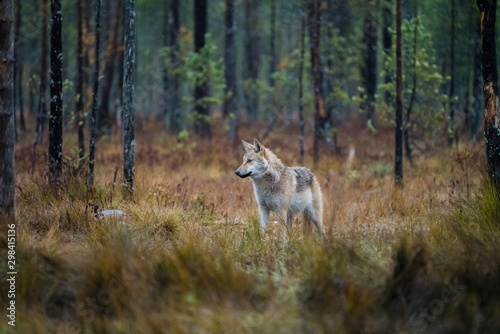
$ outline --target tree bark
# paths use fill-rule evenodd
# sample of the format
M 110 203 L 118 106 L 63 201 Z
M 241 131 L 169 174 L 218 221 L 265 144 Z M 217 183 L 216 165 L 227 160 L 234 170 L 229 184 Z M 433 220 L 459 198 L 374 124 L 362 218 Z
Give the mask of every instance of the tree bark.
M 449 96 L 450 100 L 449 111 L 448 137 L 448 145 L 451 147 L 456 136 L 455 123 L 455 108 L 453 98 L 454 100 L 455 90 L 455 41 L 455 0 L 451 0 L 451 30 L 450 37 L 451 35 L 450 44 L 450 89 Z
M 401 0 L 396 0 L 396 114 L 395 137 L 395 166 L 394 170 L 395 180 L 395 185 L 398 187 L 402 187 L 403 183 L 403 119 L 403 103 L 402 80 L 402 58 L 401 13 Z
M 201 82 L 197 82 L 194 89 L 194 98 L 195 102 L 194 113 L 194 124 L 196 133 L 205 138 L 211 138 L 211 130 L 209 120 L 209 108 L 204 100 L 208 95 L 208 83 L 206 78 L 202 78 Z M 205 35 L 207 32 L 207 0 L 194 0 L 194 21 L 195 25 L 194 34 L 194 51 L 200 54 L 200 50 L 205 46 Z
M 104 70 L 103 76 L 101 101 L 98 113 L 98 127 L 101 132 L 107 134 L 111 133 L 111 120 L 109 108 L 111 92 L 113 85 L 114 70 L 117 56 L 118 40 L 120 24 L 120 20 L 122 12 L 123 4 L 122 0 L 117 0 L 116 3 L 115 13 L 110 45 L 108 49 L 107 59 Z
M 134 158 L 135 152 L 135 66 L 135 4 L 135 0 L 125 0 L 124 33 L 125 48 L 124 57 L 123 107 L 124 115 L 124 179 L 129 190 L 132 191 L 134 178 L 135 166 Z
M 255 122 L 258 117 L 259 102 L 258 97 L 254 90 L 254 86 L 258 78 L 260 58 L 259 53 L 259 34 L 257 30 L 258 22 L 258 15 L 257 11 L 258 7 L 258 2 L 255 0 L 246 0 L 245 3 L 244 28 L 244 41 L 245 63 L 244 69 L 245 71 L 243 76 L 245 81 L 248 85 L 244 90 L 244 95 L 248 120 L 251 122 Z
M 50 83 L 50 93 L 51 97 L 50 106 L 51 111 L 49 120 L 49 176 L 52 181 L 60 182 L 62 175 L 62 146 L 63 142 L 62 133 L 62 120 L 63 116 L 62 111 L 62 67 L 63 63 L 62 44 L 62 13 L 60 0 L 51 0 L 51 37 L 50 70 L 51 74 Z
M 95 56 L 94 79 L 93 87 L 92 106 L 91 117 L 90 132 L 89 155 L 89 183 L 92 187 L 94 183 L 95 150 L 97 133 L 97 112 L 98 106 L 97 106 L 99 87 L 99 79 L 100 57 L 100 41 L 101 37 L 100 34 L 101 30 L 100 26 L 101 22 L 101 0 L 97 0 L 96 8 L 95 27 Z
M 323 81 L 323 74 L 321 66 L 320 49 L 321 0 L 308 0 L 307 3 L 308 23 L 310 39 L 311 68 L 314 94 L 315 116 L 313 154 L 314 161 L 317 162 L 319 157 L 319 143 L 327 140 L 329 135 L 329 116 L 326 111 L 325 106 L 322 87 Z
M 22 82 L 23 64 L 21 35 L 20 34 L 22 23 L 22 0 L 17 0 L 16 4 L 16 8 L 14 32 L 14 59 L 15 63 L 14 68 L 14 105 L 17 101 L 17 105 L 19 108 L 19 129 L 22 136 L 26 131 L 26 127 L 24 113 L 23 93 Z
M 76 103 L 76 116 L 78 139 L 79 161 L 79 166 L 83 167 L 83 159 L 85 154 L 84 133 L 85 122 L 84 113 L 84 59 L 85 55 L 83 51 L 83 0 L 77 0 L 76 7 L 77 5 L 77 48 L 76 52 L 77 62 Z
M 235 40 L 236 26 L 234 20 L 234 13 L 235 9 L 234 0 L 226 0 L 226 11 L 225 16 L 226 22 L 225 46 L 224 55 L 225 70 L 224 72 L 226 83 L 225 93 L 227 97 L 223 106 L 223 114 L 225 118 L 229 117 L 229 138 L 236 144 L 238 132 L 238 124 L 239 116 L 237 111 L 238 103 L 237 87 L 236 66 L 236 57 L 237 59 Z
M 0 101 L 0 222 L 4 222 L 13 223 L 15 218 L 15 167 L 14 144 L 15 139 L 14 122 L 13 88 L 14 54 L 13 31 L 12 32 L 13 20 L 13 9 L 11 0 L 4 0 L 0 2 L 0 65 Z
M 498 78 L 495 28 L 497 0 L 477 0 L 477 4 L 479 8 L 481 17 L 482 61 L 483 89 L 485 108 L 485 120 L 484 131 L 486 143 L 486 151 L 488 167 L 487 171 L 498 189 L 500 190 L 500 115 L 498 107 Z

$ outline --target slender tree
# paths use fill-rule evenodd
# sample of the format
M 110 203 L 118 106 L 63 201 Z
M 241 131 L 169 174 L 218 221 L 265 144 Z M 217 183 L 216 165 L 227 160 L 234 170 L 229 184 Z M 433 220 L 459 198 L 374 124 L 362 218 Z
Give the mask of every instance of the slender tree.
M 15 139 L 14 122 L 13 87 L 14 56 L 13 29 L 13 9 L 11 0 L 0 1 L 0 62 L 3 66 L 0 66 L 0 221 L 12 223 L 15 218 L 15 167 L 14 144 Z
M 36 149 L 38 144 L 43 136 L 44 126 L 46 115 L 46 103 L 45 99 L 47 82 L 47 56 L 48 52 L 47 29 L 48 4 L 48 0 L 42 0 L 41 17 L 41 43 L 40 66 L 40 76 L 39 95 L 37 115 L 37 120 L 35 132 L 35 136 L 33 146 L 32 159 L 31 174 L 34 173 L 36 158 Z
M 56 181 L 60 180 L 62 175 L 62 146 L 63 142 L 62 133 L 62 73 L 63 58 L 62 49 L 62 12 L 60 0 L 51 0 L 51 29 L 50 33 L 51 37 L 50 68 L 50 93 L 51 97 L 50 104 L 49 133 L 49 170 L 51 180 Z
M 17 0 L 16 3 L 15 24 L 14 29 L 14 59 L 15 63 L 14 68 L 14 100 L 17 105 L 19 109 L 19 126 L 20 134 L 24 134 L 26 131 L 26 127 L 24 114 L 23 91 L 22 81 L 23 65 L 23 58 L 22 56 L 23 52 L 22 48 L 21 35 L 20 33 L 22 24 L 22 0 Z M 17 122 L 16 125 L 17 128 Z
M 260 58 L 259 52 L 258 13 L 258 2 L 255 0 L 246 0 L 244 3 L 244 43 L 245 63 L 243 75 L 246 85 L 244 91 L 243 89 L 248 120 L 252 122 L 256 121 L 258 116 L 259 102 L 258 97 L 254 89 L 255 84 L 258 78 Z
M 500 191 L 500 115 L 498 105 L 498 78 L 495 28 L 497 0 L 477 0 L 477 4 L 480 12 L 481 24 L 482 56 L 481 60 L 482 64 L 483 85 L 483 89 L 485 108 L 485 116 L 484 131 L 486 143 L 486 152 L 488 167 L 488 173 Z
M 234 4 L 234 0 L 226 0 L 226 10 L 225 15 L 226 25 L 225 44 L 224 59 L 225 67 L 224 72 L 226 83 L 226 87 L 225 92 L 227 97 L 224 103 L 223 110 L 224 117 L 229 117 L 230 125 L 229 137 L 234 141 L 232 142 L 237 143 L 238 121 L 237 105 L 238 103 L 237 87 L 236 66 L 236 49 L 235 40 L 236 26 L 234 20 L 234 12 L 235 8 Z
M 134 178 L 135 166 L 134 158 L 135 154 L 135 79 L 135 30 L 135 0 L 125 0 L 124 23 L 124 39 L 125 43 L 124 60 L 124 81 L 123 86 L 124 134 L 124 179 L 127 184 L 129 190 L 132 191 Z
M 77 5 L 77 47 L 76 51 L 77 61 L 77 69 L 76 92 L 76 118 L 78 133 L 79 167 L 83 166 L 83 159 L 85 154 L 84 133 L 85 122 L 84 121 L 84 59 L 85 55 L 83 51 L 83 0 L 77 0 L 76 7 Z
M 208 85 L 207 78 L 201 78 L 196 84 L 194 90 L 194 95 L 195 105 L 194 110 L 195 124 L 195 132 L 206 138 L 211 138 L 211 131 L 210 124 L 208 120 L 209 114 L 209 109 L 204 100 L 208 95 Z M 194 32 L 194 51 L 199 54 L 201 50 L 205 45 L 205 35 L 207 32 L 207 0 L 194 0 L 194 21 L 195 25 Z M 201 67 L 199 70 L 202 71 Z
M 90 128 L 89 158 L 89 183 L 92 187 L 94 183 L 95 150 L 97 133 L 97 118 L 99 83 L 100 52 L 100 42 L 101 38 L 100 34 L 101 8 L 102 7 L 101 0 L 97 0 L 96 8 L 95 27 L 95 55 L 94 78 L 93 88 L 92 105 Z
M 325 106 L 322 87 L 323 81 L 323 74 L 321 66 L 320 49 L 321 5 L 321 0 L 308 0 L 307 3 L 308 29 L 309 27 L 310 41 L 311 67 L 314 95 L 315 117 L 314 133 L 313 156 L 315 162 L 317 162 L 319 157 L 319 148 L 320 142 L 324 141 L 329 135 L 329 116 L 327 113 Z
M 102 86 L 101 99 L 98 114 L 98 128 L 103 133 L 109 134 L 111 130 L 111 120 L 109 108 L 111 92 L 113 86 L 114 70 L 116 62 L 118 45 L 118 39 L 120 28 L 120 20 L 122 12 L 123 4 L 122 0 L 117 0 L 116 3 L 115 12 L 109 48 L 108 47 L 107 60 L 104 69 Z
M 451 16 L 450 49 L 450 86 L 449 97 L 450 101 L 449 110 L 448 136 L 448 145 L 452 146 L 454 140 L 456 135 L 455 130 L 455 107 L 454 103 L 455 89 L 455 0 L 451 0 Z
M 418 7 L 417 3 L 415 3 L 414 15 L 413 48 L 412 71 L 412 82 L 411 95 L 406 110 L 404 130 L 403 133 L 406 156 L 412 167 L 414 164 L 412 149 L 410 141 L 410 121 L 416 96 L 417 84 L 417 60 L 418 30 L 419 26 Z
M 402 188 L 403 182 L 403 114 L 403 103 L 402 80 L 402 47 L 401 24 L 401 0 L 396 0 L 396 113 L 395 136 L 395 166 L 394 170 L 395 176 L 395 185 Z

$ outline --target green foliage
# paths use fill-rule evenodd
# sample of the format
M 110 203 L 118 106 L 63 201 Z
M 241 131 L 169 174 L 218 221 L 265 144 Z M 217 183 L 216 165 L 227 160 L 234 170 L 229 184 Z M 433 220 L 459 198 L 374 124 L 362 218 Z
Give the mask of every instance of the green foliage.
M 445 112 L 449 102 L 448 96 L 440 93 L 441 86 L 448 81 L 450 77 L 443 77 L 438 71 L 436 55 L 434 50 L 432 33 L 426 29 L 419 17 L 411 19 L 405 19 L 402 24 L 402 41 L 403 95 L 405 114 L 412 103 L 411 123 L 404 125 L 420 138 L 433 138 L 442 131 L 445 120 Z M 395 44 L 391 54 L 384 57 L 384 66 L 380 76 L 384 79 L 388 74 L 391 78 L 391 82 L 379 85 L 381 92 L 377 97 L 377 110 L 379 119 L 390 124 L 394 124 L 395 120 L 393 105 L 395 97 Z M 412 102 L 413 90 L 416 91 Z

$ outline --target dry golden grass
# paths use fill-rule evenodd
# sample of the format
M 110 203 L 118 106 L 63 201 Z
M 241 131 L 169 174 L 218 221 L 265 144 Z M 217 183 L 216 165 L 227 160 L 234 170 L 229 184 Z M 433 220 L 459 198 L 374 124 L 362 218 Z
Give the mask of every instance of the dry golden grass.
M 41 153 L 36 176 L 29 176 L 29 138 L 19 142 L 17 148 L 18 191 L 17 196 L 17 333 L 283 333 L 492 332 L 499 328 L 500 272 L 500 207 L 498 194 L 488 185 L 482 184 L 483 147 L 437 148 L 417 155 L 415 168 L 405 164 L 404 189 L 393 187 L 391 130 L 371 135 L 353 122 L 340 132 L 344 148 L 341 155 L 324 155 L 316 166 L 308 157 L 304 163 L 316 172 L 324 192 L 326 238 L 322 243 L 315 232 L 305 236 L 299 221 L 295 222 L 290 240 L 283 244 L 276 224 L 270 223 L 266 235 L 259 236 L 257 210 L 250 181 L 237 178 L 233 173 L 240 163 L 244 148 L 228 143 L 223 130 L 216 131 L 211 144 L 193 138 L 182 144 L 145 122 L 138 129 L 135 190 L 132 197 L 124 192 L 120 168 L 114 184 L 115 169 L 121 165 L 121 145 L 118 136 L 99 140 L 96 164 L 96 187 L 90 191 L 84 182 L 85 172 L 76 168 L 77 162 L 68 158 L 62 188 L 53 188 L 44 177 L 45 160 Z M 263 142 L 288 165 L 299 165 L 295 129 L 278 131 Z M 95 218 L 88 203 L 104 208 L 124 210 L 126 217 Z M 348 145 L 356 148 L 351 167 L 346 161 Z M 75 147 L 75 138 L 71 134 L 65 140 L 65 147 Z M 5 322 L 1 321 L 0 333 L 14 332 Z M 457 284 L 456 294 L 449 296 L 448 284 Z M 259 135 L 249 130 L 243 137 L 248 140 Z M 7 285 L 4 279 L 0 284 L 4 292 Z

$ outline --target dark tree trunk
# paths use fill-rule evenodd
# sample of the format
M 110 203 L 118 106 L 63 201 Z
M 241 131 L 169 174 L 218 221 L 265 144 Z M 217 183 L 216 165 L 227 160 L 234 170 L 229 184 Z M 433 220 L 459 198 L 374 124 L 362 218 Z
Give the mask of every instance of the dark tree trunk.
M 48 0 L 42 0 L 41 17 L 41 41 L 40 70 L 40 76 L 39 97 L 37 115 L 37 120 L 33 147 L 31 173 L 33 176 L 36 160 L 36 152 L 37 146 L 43 135 L 46 113 L 46 101 L 45 103 L 47 80 L 47 57 L 48 51 L 47 28 L 48 4 Z
M 403 182 L 403 109 L 402 75 L 402 51 L 401 20 L 401 0 L 396 0 L 396 113 L 395 136 L 395 166 L 394 170 L 395 176 L 395 185 L 402 188 Z
M 259 44 L 258 21 L 258 15 L 257 11 L 258 7 L 258 2 L 255 0 L 247 0 L 245 3 L 244 28 L 244 50 L 245 54 L 244 79 L 247 85 L 244 90 L 244 94 L 248 120 L 251 122 L 257 121 L 259 107 L 258 102 L 258 97 L 254 90 L 255 83 L 258 78 L 260 58 L 259 55 Z
M 473 103 L 472 107 L 471 128 L 471 134 L 474 145 L 477 141 L 480 119 L 480 113 L 482 108 L 481 79 L 482 74 L 481 73 L 481 27 L 480 22 L 475 21 L 475 32 L 474 54 L 473 77 Z
M 13 9 L 11 0 L 2 0 L 0 3 L 0 62 L 3 66 L 0 66 L 0 223 L 14 223 L 15 215 L 15 167 L 14 144 L 15 139 L 14 122 L 13 85 L 14 57 L 13 28 Z
M 224 103 L 223 112 L 224 117 L 229 117 L 230 127 L 229 136 L 232 141 L 236 143 L 238 132 L 238 124 L 239 116 L 237 111 L 238 103 L 237 87 L 236 66 L 236 57 L 237 59 L 235 40 L 236 26 L 234 20 L 234 10 L 235 12 L 234 0 L 226 0 L 226 13 L 225 17 L 226 21 L 225 48 L 224 56 L 225 70 L 226 89 L 225 91 L 227 98 Z
M 211 130 L 209 120 L 209 109 L 205 99 L 208 95 L 208 83 L 205 77 L 201 81 L 197 82 L 194 89 L 194 98 L 195 102 L 194 113 L 194 124 L 196 133 L 205 138 L 211 138 Z M 194 50 L 197 54 L 205 45 L 205 35 L 207 32 L 207 0 L 194 0 L 194 21 L 195 25 L 194 32 Z
M 124 33 L 125 48 L 124 55 L 124 75 L 123 92 L 124 130 L 124 179 L 129 190 L 132 191 L 133 185 L 135 166 L 134 160 L 135 152 L 135 134 L 134 130 L 135 126 L 135 42 L 135 0 L 125 0 Z
M 450 37 L 451 35 L 450 44 L 450 88 L 449 97 L 450 101 L 449 110 L 448 138 L 448 145 L 451 147 L 456 136 L 455 125 L 455 108 L 453 99 L 455 94 L 455 51 L 454 53 L 455 45 L 455 0 L 451 0 L 451 30 Z
M 76 101 L 76 118 L 78 133 L 79 166 L 83 167 L 83 159 L 85 154 L 84 133 L 85 122 L 84 113 L 84 59 L 85 55 L 83 51 L 83 0 L 77 0 L 77 48 L 76 52 L 77 60 Z
M 182 131 L 182 121 L 180 91 L 180 77 L 178 71 L 175 69 L 169 77 L 168 90 L 168 94 L 170 101 L 169 105 L 171 109 L 170 116 L 170 130 L 177 135 Z M 177 69 L 179 66 L 178 51 L 180 47 L 179 38 L 180 32 L 179 9 L 179 0 L 171 0 L 169 10 L 169 23 L 170 29 L 169 46 L 171 47 L 170 60 L 172 68 Z
M 386 0 L 383 6 L 382 12 L 383 20 L 382 19 L 383 27 L 383 33 L 382 31 L 383 39 L 383 47 L 385 56 L 388 57 L 391 55 L 392 45 L 392 35 L 390 29 L 392 20 L 393 20 L 391 7 L 393 7 L 392 0 Z M 390 73 L 386 73 L 384 80 L 384 83 L 387 84 L 392 81 Z M 390 98 L 391 94 L 387 91 L 385 95 L 385 100 L 387 104 L 392 103 Z
M 25 123 L 24 110 L 22 82 L 23 64 L 21 35 L 20 34 L 22 23 L 22 0 L 17 0 L 16 5 L 15 27 L 14 30 L 14 62 L 15 60 L 14 69 L 14 106 L 17 102 L 17 106 L 19 109 L 19 129 L 22 136 L 26 131 L 26 127 Z M 16 138 L 17 136 L 17 120 L 16 122 Z
M 95 27 L 95 55 L 94 78 L 93 88 L 92 105 L 90 131 L 89 156 L 89 183 L 92 187 L 94 183 L 95 150 L 97 133 L 97 112 L 98 106 L 97 106 L 99 87 L 99 78 L 100 56 L 100 34 L 101 30 L 100 26 L 101 16 L 101 0 L 97 0 L 96 8 Z
M 418 27 L 417 23 L 418 17 L 418 8 L 416 3 L 415 5 L 414 21 L 413 42 L 413 48 L 412 71 L 412 87 L 410 99 L 408 106 L 406 110 L 406 116 L 404 128 L 404 141 L 406 156 L 411 165 L 414 166 L 414 162 L 410 140 L 411 116 L 416 95 L 417 83 L 417 74 L 416 69 L 417 59 Z
M 374 106 L 377 83 L 377 31 L 378 29 L 377 18 L 373 16 L 373 12 L 369 11 L 366 15 L 364 22 L 363 41 L 365 48 L 363 57 L 364 59 L 364 66 L 362 70 L 362 75 L 366 97 L 366 101 L 365 110 L 367 114 L 367 119 L 373 123 L 374 121 L 374 113 L 375 111 Z
M 321 13 L 321 0 L 307 0 L 307 7 L 308 23 L 310 39 L 311 68 L 314 94 L 315 116 L 314 134 L 313 155 L 314 161 L 317 162 L 319 157 L 319 150 L 320 142 L 325 142 L 329 134 L 329 116 L 326 111 L 325 106 L 322 88 L 323 78 L 320 55 L 320 35 Z
M 305 136 L 304 131 L 305 125 L 304 127 L 303 102 L 303 73 L 305 54 L 305 40 L 306 20 L 304 16 L 301 21 L 300 53 L 299 74 L 298 78 L 299 80 L 298 94 L 299 110 L 299 122 L 300 134 L 299 138 L 300 154 L 300 158 L 303 162 L 305 153 L 304 148 L 304 142 Z
M 498 189 L 500 189 L 500 115 L 498 107 L 498 79 L 495 28 L 497 0 L 477 0 L 477 4 L 479 8 L 481 15 L 482 63 L 483 87 L 485 110 L 485 120 L 484 131 L 486 143 L 486 153 L 488 165 L 488 173 L 494 182 Z
M 62 143 L 63 145 L 62 130 L 63 117 L 62 110 L 62 62 L 63 58 L 62 49 L 62 19 L 61 4 L 60 0 L 51 0 L 51 32 L 50 30 L 51 40 L 50 67 L 50 94 L 51 98 L 50 102 L 49 143 L 49 176 L 52 181 L 60 181 L 62 174 Z
M 273 74 L 276 70 L 276 60 L 277 62 L 276 55 L 275 45 L 276 33 L 276 0 L 271 0 L 270 23 L 270 42 L 269 65 L 269 83 L 270 87 L 274 87 L 275 80 L 274 82 Z
M 114 70 L 117 56 L 118 40 L 120 24 L 120 20 L 122 12 L 123 4 L 122 0 L 117 0 L 116 3 L 115 13 L 111 37 L 110 46 L 108 49 L 108 53 L 103 75 L 101 102 L 99 108 L 98 115 L 98 128 L 102 133 L 109 134 L 111 130 L 111 120 L 109 106 L 114 74 Z

